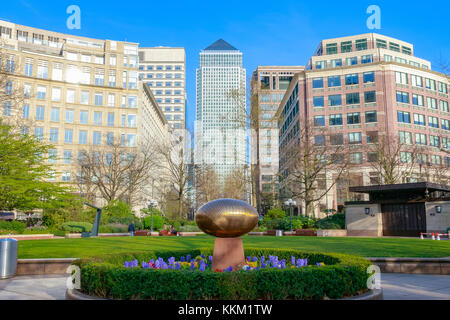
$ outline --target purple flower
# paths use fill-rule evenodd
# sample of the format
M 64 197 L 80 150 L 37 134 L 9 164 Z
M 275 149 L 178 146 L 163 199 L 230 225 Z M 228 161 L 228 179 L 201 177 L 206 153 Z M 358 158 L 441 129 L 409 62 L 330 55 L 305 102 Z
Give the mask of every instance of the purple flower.
M 297 267 L 300 267 L 307 266 L 307 260 L 306 258 L 304 259 L 299 258 L 297 261 Z
M 190 268 L 190 270 L 194 270 L 195 269 L 195 265 L 194 261 L 191 261 Z
M 129 263 L 130 262 L 126 261 L 125 260 L 124 265 L 125 268 L 129 268 Z
M 231 272 L 233 269 L 232 265 L 231 267 L 230 265 L 226 270 L 227 272 Z
M 154 264 L 154 259 L 150 259 L 149 264 Z
M 205 259 L 205 257 L 202 253 L 200 256 L 204 259 Z
M 180 262 L 184 262 L 185 261 L 185 257 L 183 255 L 180 259 Z
M 175 269 L 178 270 L 182 269 L 181 268 L 181 266 L 179 262 L 178 261 L 175 265 Z
M 291 256 L 291 264 L 294 265 L 296 264 L 296 260 L 294 256 Z
M 162 265 L 162 269 L 168 269 L 168 267 L 167 263 L 163 263 Z
M 261 263 L 264 263 L 265 259 L 265 256 L 262 256 L 260 259 Z
M 176 258 L 172 257 L 168 259 L 168 263 L 172 265 L 175 263 L 175 259 Z
M 212 262 L 213 258 L 214 257 L 210 256 L 208 258 L 209 262 Z
M 251 256 L 247 256 L 246 259 L 247 257 L 247 261 L 251 261 Z
M 155 268 L 160 268 L 161 266 L 161 264 L 159 260 L 158 259 L 155 263 Z
M 258 261 L 258 259 L 255 255 L 255 257 L 253 257 L 252 262 L 254 262 Z
M 261 264 L 261 268 L 266 268 L 267 265 L 263 262 Z
M 200 270 L 201 271 L 205 271 L 206 267 L 206 263 L 202 260 L 200 263 L 199 271 Z
M 186 258 L 186 261 L 189 262 L 191 261 L 191 256 L 189 253 Z
M 282 261 L 281 259 L 280 267 L 281 269 L 285 269 L 286 262 L 284 258 Z

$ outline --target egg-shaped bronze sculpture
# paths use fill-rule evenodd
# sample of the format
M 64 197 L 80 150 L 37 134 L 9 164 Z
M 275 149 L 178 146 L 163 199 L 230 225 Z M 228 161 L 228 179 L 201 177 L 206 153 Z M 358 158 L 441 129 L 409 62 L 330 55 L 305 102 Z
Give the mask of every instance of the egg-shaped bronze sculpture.
M 210 202 L 204 205 L 197 211 L 196 218 L 196 222 L 199 228 L 206 233 L 221 238 L 231 238 L 238 237 L 249 232 L 257 225 L 259 217 L 257 210 L 244 201 L 232 199 L 219 199 Z

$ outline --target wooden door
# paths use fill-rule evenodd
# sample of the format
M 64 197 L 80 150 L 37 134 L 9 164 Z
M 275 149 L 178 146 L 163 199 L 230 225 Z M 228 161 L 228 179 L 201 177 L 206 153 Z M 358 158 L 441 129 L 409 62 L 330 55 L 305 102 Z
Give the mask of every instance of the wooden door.
M 383 231 L 383 236 L 409 236 L 418 237 L 421 232 L 426 232 L 426 224 L 425 203 L 414 203 L 410 204 L 381 204 Z

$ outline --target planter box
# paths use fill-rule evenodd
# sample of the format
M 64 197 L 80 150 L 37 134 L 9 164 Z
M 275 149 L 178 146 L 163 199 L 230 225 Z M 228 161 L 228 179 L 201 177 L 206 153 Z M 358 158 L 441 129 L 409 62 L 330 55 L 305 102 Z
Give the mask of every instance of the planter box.
M 295 230 L 295 235 L 298 236 L 316 236 L 317 234 L 315 230 L 305 229 L 299 229 Z
M 193 236 L 202 235 L 205 233 L 201 232 L 179 232 L 179 235 L 182 236 Z
M 140 231 L 135 231 L 134 234 L 134 236 L 148 236 L 150 232 L 146 230 L 138 230 Z
M 322 229 L 324 230 L 319 229 L 318 231 L 317 229 L 317 236 L 320 237 L 346 237 L 347 235 L 347 230 L 343 229 Z
M 53 239 L 55 235 L 51 234 L 30 234 L 28 235 L 0 235 L 0 239 L 5 239 L 10 238 L 8 239 L 23 240 L 29 240 L 48 239 Z
M 81 233 L 68 233 L 70 234 L 66 234 L 65 237 L 66 238 L 70 239 L 71 238 L 81 238 Z

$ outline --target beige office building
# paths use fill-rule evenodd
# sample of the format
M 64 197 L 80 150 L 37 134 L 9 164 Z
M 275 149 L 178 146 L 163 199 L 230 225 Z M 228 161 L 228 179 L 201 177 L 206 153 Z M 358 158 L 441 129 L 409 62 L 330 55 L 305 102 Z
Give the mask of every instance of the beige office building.
M 172 129 L 186 129 L 186 90 L 185 75 L 186 63 L 185 48 L 159 47 L 145 48 L 139 47 L 139 79 L 148 85 L 151 89 L 157 101 L 164 113 Z
M 119 144 L 132 153 L 146 137 L 156 136 L 162 139 L 167 134 L 168 126 L 150 90 L 138 82 L 138 43 L 94 39 L 58 33 L 24 26 L 0 20 L 0 38 L 8 59 L 7 64 L 11 69 L 11 81 L 9 85 L 12 89 L 23 90 L 25 99 L 15 108 L 5 103 L 1 112 L 2 117 L 11 117 L 16 115 L 33 125 L 25 129 L 55 146 L 50 151 L 50 161 L 55 167 L 55 174 L 53 180 L 71 183 L 76 187 L 77 175 L 76 162 L 82 150 L 100 148 L 112 143 Z

